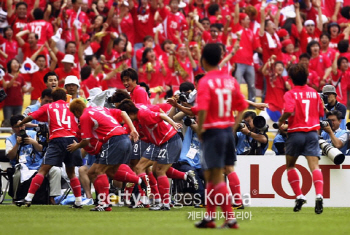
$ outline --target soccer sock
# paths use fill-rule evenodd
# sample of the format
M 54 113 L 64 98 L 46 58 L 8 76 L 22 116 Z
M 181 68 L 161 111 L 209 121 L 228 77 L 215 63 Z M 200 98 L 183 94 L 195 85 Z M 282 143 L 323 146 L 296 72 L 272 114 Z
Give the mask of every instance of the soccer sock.
M 146 173 L 142 173 L 137 176 L 142 179 L 145 183 L 147 186 L 148 184 L 148 175 L 147 177 Z M 144 190 L 140 187 L 142 186 L 138 185 L 138 188 L 140 192 L 141 196 L 145 196 L 146 195 L 146 191 L 145 193 Z
M 227 176 L 229 181 L 229 185 L 232 195 L 234 199 L 235 203 L 239 205 L 242 204 L 242 200 L 240 188 L 240 181 L 236 173 L 237 172 L 232 172 Z
M 121 171 L 118 169 L 119 170 L 115 173 L 114 178 L 115 180 L 123 182 L 129 182 L 138 184 L 139 182 L 139 177 L 135 175 L 131 175 L 130 173 L 125 171 Z
M 44 179 L 44 175 L 43 175 L 39 173 L 37 174 L 36 174 L 34 178 L 33 178 L 29 188 L 28 193 L 25 198 L 25 200 L 29 201 L 33 201 L 32 200 L 36 192 L 40 187 Z
M 216 211 L 216 207 L 214 203 L 214 185 L 210 182 L 208 182 L 207 185 L 205 196 L 206 212 L 207 210 L 208 217 L 204 219 L 208 220 L 211 220 L 213 215 Z
M 167 176 L 159 176 L 158 178 L 157 176 L 159 192 L 162 200 L 163 204 L 169 204 L 170 202 L 170 193 L 169 195 L 170 185 Z
M 130 184 L 130 187 L 127 183 L 127 186 L 125 188 L 125 200 L 129 202 L 135 185 L 134 184 Z
M 323 198 L 323 175 L 320 169 L 317 169 L 312 172 L 312 173 L 314 185 L 317 197 L 318 196 L 322 196 Z
M 177 179 L 181 179 L 186 180 L 186 173 L 182 172 L 177 170 L 172 167 L 170 167 L 166 173 L 166 174 L 168 178 Z
M 294 168 L 287 171 L 288 180 L 296 196 L 302 195 L 302 193 L 300 187 L 299 181 L 299 177 L 295 168 Z
M 80 206 L 82 201 L 81 194 L 81 185 L 79 179 L 77 177 L 73 177 L 75 178 L 70 179 L 70 184 L 73 191 L 73 193 L 75 197 L 75 201 L 77 206 Z
M 230 220 L 235 218 L 234 217 L 231 205 L 231 199 L 229 196 L 229 192 L 225 182 L 222 182 L 214 186 L 214 193 L 215 193 L 214 197 L 219 200 L 222 199 L 221 201 L 218 201 L 218 203 L 221 207 L 222 211 L 225 215 L 226 216 L 226 220 Z M 216 196 L 216 195 L 221 195 L 217 197 Z
M 98 175 L 95 181 L 94 180 L 94 185 L 95 189 L 99 192 L 98 197 L 98 203 L 101 204 L 108 204 L 109 184 L 108 179 L 106 174 L 101 174 L 103 175 Z
M 149 172 L 148 174 L 149 182 L 151 190 L 151 192 L 153 195 L 155 200 L 160 199 L 160 197 L 158 187 L 157 181 L 155 177 L 152 172 Z
M 121 170 L 119 171 L 123 171 L 127 172 L 132 175 L 136 175 L 137 174 L 133 171 L 132 170 L 129 166 L 125 164 L 121 164 L 118 169 L 118 171 Z

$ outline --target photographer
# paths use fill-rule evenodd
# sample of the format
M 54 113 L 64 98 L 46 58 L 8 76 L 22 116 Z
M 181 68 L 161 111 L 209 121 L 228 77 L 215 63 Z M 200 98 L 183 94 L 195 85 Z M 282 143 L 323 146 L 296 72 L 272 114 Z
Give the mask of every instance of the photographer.
M 347 134 L 346 130 L 340 128 L 341 119 L 342 115 L 340 111 L 336 110 L 335 110 L 328 112 L 326 116 L 328 120 L 327 120 L 329 124 L 323 128 L 321 135 L 323 138 L 325 140 L 336 148 L 337 148 L 344 154 L 346 154 L 348 138 L 348 134 Z
M 264 155 L 267 149 L 268 145 L 268 136 L 266 135 L 267 129 L 261 131 L 256 128 L 253 123 L 254 118 L 256 118 L 256 113 L 252 111 L 246 111 L 243 116 L 244 123 L 244 127 L 240 129 L 240 131 L 236 133 L 237 137 L 236 142 L 237 155 Z
M 13 167 L 19 163 L 23 164 L 30 170 L 38 170 L 41 165 L 42 161 L 42 157 L 41 153 L 43 146 L 39 144 L 36 140 L 36 132 L 32 130 L 25 131 L 25 125 L 20 126 L 18 125 L 25 117 L 21 115 L 16 115 L 11 117 L 10 121 L 12 128 L 14 134 L 6 139 L 6 155 L 10 162 Z M 50 203 L 55 205 L 54 197 L 60 195 L 61 185 L 61 170 L 56 167 L 51 169 L 49 173 L 50 183 Z M 20 183 L 21 173 L 22 170 L 27 170 L 21 165 L 21 171 L 17 170 L 16 171 L 13 178 L 13 191 L 14 199 L 16 199 L 16 193 Z
M 344 130 L 346 129 L 346 122 L 345 118 L 346 114 L 346 106 L 337 101 L 337 97 L 336 88 L 332 85 L 325 85 L 322 90 L 322 94 L 327 96 L 327 102 L 324 101 L 324 105 L 325 115 L 327 115 L 330 111 L 335 110 L 336 110 L 340 111 L 341 115 L 341 121 L 340 128 Z
M 286 124 L 282 124 L 284 125 L 280 128 L 273 141 L 272 149 L 275 153 L 277 155 L 285 155 L 285 143 L 287 139 L 287 133 L 288 125 Z

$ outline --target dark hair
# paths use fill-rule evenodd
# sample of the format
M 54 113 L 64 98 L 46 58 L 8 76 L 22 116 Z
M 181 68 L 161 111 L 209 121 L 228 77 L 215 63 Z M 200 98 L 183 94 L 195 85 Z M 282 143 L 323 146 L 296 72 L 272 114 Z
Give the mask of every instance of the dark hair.
M 182 83 L 181 83 L 179 88 L 180 92 L 186 92 L 190 90 L 192 90 L 192 92 L 195 88 L 194 84 L 190 82 L 184 82 Z
M 213 23 L 215 24 L 211 24 L 210 27 L 211 28 L 217 28 L 220 32 L 223 26 L 222 24 L 218 23 Z
M 60 100 L 66 101 L 67 99 L 66 91 L 62 88 L 56 88 L 54 91 L 53 89 L 52 96 L 54 102 Z
M 344 6 L 340 11 L 341 14 L 344 18 L 349 19 L 350 19 L 350 6 Z
M 4 38 L 6 38 L 6 37 L 5 34 L 6 36 L 6 31 L 10 29 L 13 31 L 12 27 L 10 26 L 8 26 L 4 28 L 3 31 Z
M 320 45 L 318 41 L 313 41 L 315 40 L 311 41 L 310 41 L 307 46 L 307 52 L 310 56 L 311 54 L 311 47 L 315 45 L 318 45 L 320 48 Z
M 91 74 L 92 70 L 90 66 L 85 66 L 83 67 L 82 67 L 80 72 L 81 78 L 82 81 L 87 79 Z
M 338 57 L 337 64 L 338 68 L 339 68 L 342 61 L 342 60 L 346 60 L 348 63 L 348 59 L 345 57 L 340 57 L 339 59 Z
M 119 104 L 118 109 L 119 109 L 126 112 L 128 115 L 131 114 L 137 114 L 138 110 L 139 110 L 135 105 L 130 99 L 125 99 Z
M 205 74 L 203 73 L 202 73 L 195 75 L 194 80 L 194 81 L 198 83 L 201 78 L 205 76 Z
M 33 15 L 35 20 L 42 20 L 44 17 L 44 13 L 40 8 L 36 8 L 35 10 L 34 8 Z
M 200 23 L 203 23 L 203 21 L 209 21 L 210 24 L 210 22 L 209 18 L 205 17 L 199 20 Z
M 309 61 L 311 58 L 311 57 L 308 53 L 304 53 L 299 56 L 299 60 L 301 60 L 303 58 L 307 58 Z
M 10 123 L 12 127 L 18 123 L 18 121 L 22 121 L 24 118 L 24 116 L 22 115 L 13 115 L 10 119 Z
M 123 101 L 125 99 L 131 99 L 131 98 L 128 92 L 124 90 L 120 89 L 117 89 L 110 99 L 110 103 L 119 103 Z
M 308 76 L 308 72 L 306 68 L 303 66 L 299 64 L 292 64 L 289 69 L 288 72 L 289 77 L 292 79 L 294 85 L 301 86 L 305 85 L 307 81 Z
M 277 61 L 274 63 L 274 67 L 278 66 L 277 65 L 277 64 L 281 64 L 284 68 L 285 67 L 283 62 L 281 61 Z
M 210 16 L 214 16 L 217 11 L 219 11 L 220 7 L 217 3 L 213 3 L 212 5 L 211 3 L 207 9 L 207 11 Z
M 154 50 L 151 48 L 145 48 L 144 52 L 143 50 L 142 59 L 142 65 L 147 64 L 145 63 L 149 62 L 147 58 L 147 54 L 152 51 Z
M 129 77 L 132 81 L 136 81 L 137 84 L 138 82 L 138 75 L 136 71 L 137 70 L 135 70 L 131 68 L 126 68 L 128 69 L 123 70 L 120 77 L 121 77 L 122 82 L 123 81 L 123 77 Z
M 44 98 L 46 96 L 52 98 L 52 89 L 46 88 L 48 89 L 44 89 L 41 94 L 41 98 Z
M 342 40 L 340 41 L 339 41 L 338 45 L 338 49 L 340 53 L 344 53 L 348 51 L 349 47 L 349 40 Z
M 73 5 L 74 4 L 78 1 L 76 0 L 71 0 Z
M 339 120 L 343 119 L 343 117 L 342 113 L 338 110 L 333 110 L 329 111 L 326 115 L 327 118 L 332 115 L 337 116 L 335 117 Z
M 165 51 L 165 47 L 164 49 L 166 43 L 167 44 L 172 44 L 173 42 L 169 39 L 167 39 L 163 41 L 161 45 L 161 49 L 164 51 Z
M 329 40 L 331 40 L 331 37 L 329 33 L 325 32 L 324 32 L 320 35 L 319 39 L 320 37 L 320 39 L 324 36 L 328 37 Z
M 28 7 L 28 6 L 26 2 L 19 2 L 16 4 L 16 8 L 17 10 L 19 6 L 24 5 L 27 9 Z
M 126 39 L 125 44 L 123 51 L 126 52 L 128 43 L 129 41 L 128 36 L 124 33 L 120 33 L 119 36 L 120 39 L 122 35 L 125 39 Z
M 269 21 L 274 22 L 270 19 L 266 19 L 265 22 L 264 27 L 264 29 L 265 31 L 268 24 Z
M 15 59 L 10 59 L 12 60 L 8 61 L 7 66 L 7 71 L 8 73 L 12 73 L 12 70 L 11 65 L 14 60 L 15 60 L 20 64 L 18 60 L 14 58 Z
M 74 41 L 70 41 L 66 43 L 65 46 L 65 51 L 67 49 L 69 44 L 74 44 L 76 47 L 76 43 Z
M 43 79 L 45 84 L 46 83 L 48 82 L 48 77 L 51 76 L 56 76 L 56 77 L 58 81 L 58 76 L 55 72 L 51 71 L 45 74 Z
M 141 82 L 139 83 L 140 87 L 144 87 L 149 97 L 151 96 L 150 89 L 148 85 L 144 82 Z
M 119 37 L 117 38 L 113 41 L 113 47 L 117 45 L 124 40 Z
M 247 119 L 245 118 L 251 117 L 253 119 L 257 116 L 256 113 L 257 112 L 251 111 L 247 111 L 243 114 L 243 118 L 241 119 Z
M 209 43 L 205 45 L 203 49 L 202 54 L 201 60 L 204 59 L 209 65 L 213 66 L 217 66 L 221 60 L 221 49 L 219 44 L 215 43 Z
M 150 39 L 154 40 L 152 36 L 148 35 L 143 38 L 143 42 L 145 42 Z
M 91 62 L 95 56 L 95 58 L 98 58 L 94 55 L 89 55 L 85 57 L 85 61 L 88 66 L 89 64 L 89 62 Z
M 34 34 L 36 40 L 39 40 L 39 35 L 33 32 L 31 32 L 27 35 L 29 36 L 30 34 Z
M 38 55 L 35 59 L 36 62 L 39 58 L 44 58 L 46 61 L 46 59 L 45 55 L 39 54 L 41 55 Z

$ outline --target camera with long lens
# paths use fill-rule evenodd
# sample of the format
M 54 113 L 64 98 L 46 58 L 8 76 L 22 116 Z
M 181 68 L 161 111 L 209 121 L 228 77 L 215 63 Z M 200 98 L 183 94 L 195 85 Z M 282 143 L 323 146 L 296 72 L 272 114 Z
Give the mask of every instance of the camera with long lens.
M 185 92 L 181 92 L 179 95 L 179 101 L 188 103 L 188 94 Z
M 256 116 L 253 120 L 253 125 L 254 123 L 255 128 L 261 132 L 267 132 L 269 127 L 269 125 L 267 125 L 266 120 L 264 117 L 260 116 Z
M 333 125 L 332 127 L 332 121 L 331 121 L 327 119 L 326 120 L 320 121 L 320 127 L 322 128 L 326 128 L 324 127 L 330 126 L 332 129 Z
M 247 123 L 243 120 L 241 123 L 239 123 L 237 130 L 237 132 L 240 132 L 246 125 L 249 130 L 249 124 Z
M 329 143 L 323 139 L 319 139 L 319 145 L 324 155 L 328 157 L 334 164 L 339 165 L 343 163 L 345 159 L 345 155 L 337 148 L 336 148 Z
M 47 147 L 48 143 L 47 143 L 49 139 L 49 130 L 46 124 L 41 124 L 39 123 L 35 130 L 37 133 L 37 139 L 39 144 L 43 145 L 44 148 Z
M 187 116 L 186 116 L 184 120 L 183 121 L 185 126 L 190 126 L 194 124 L 196 124 L 195 118 L 191 118 Z
M 320 97 L 323 101 L 324 105 L 327 105 L 328 103 L 328 95 L 322 93 L 318 93 Z
M 24 138 L 28 137 L 28 136 L 25 130 L 24 131 L 23 129 L 19 131 L 19 135 L 22 139 L 21 145 L 26 145 L 24 142 Z

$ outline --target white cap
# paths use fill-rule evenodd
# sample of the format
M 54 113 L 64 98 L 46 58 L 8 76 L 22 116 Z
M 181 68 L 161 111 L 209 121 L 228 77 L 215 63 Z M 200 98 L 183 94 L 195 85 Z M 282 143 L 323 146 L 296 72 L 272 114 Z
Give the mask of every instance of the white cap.
M 328 19 L 327 16 L 326 16 L 322 14 L 322 24 L 324 24 L 328 23 Z M 319 19 L 319 18 L 317 14 L 316 19 L 317 23 Z
M 309 25 L 315 25 L 315 22 L 312 20 L 307 20 L 304 22 L 304 26 Z
M 69 84 L 74 84 L 78 86 L 79 89 L 80 87 L 80 86 L 78 78 L 76 76 L 70 75 L 71 76 L 67 76 L 65 79 L 65 84 L 64 84 L 65 86 Z
M 74 60 L 74 56 L 70 54 L 66 54 L 61 62 L 64 63 L 70 63 L 74 65 L 75 66 Z

